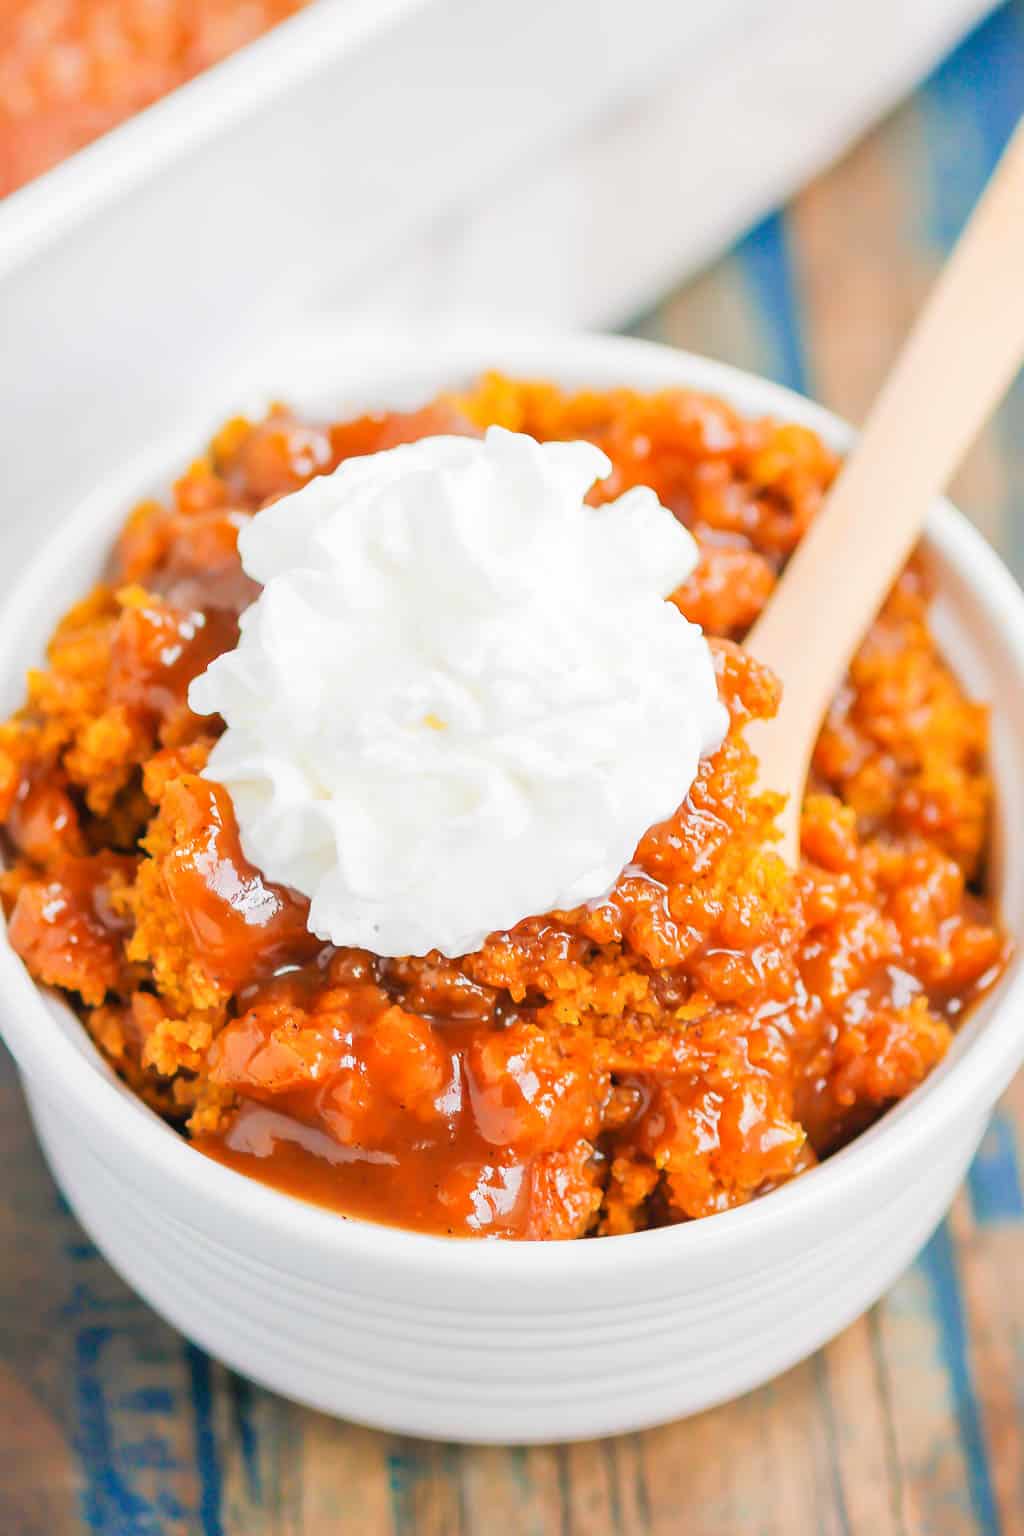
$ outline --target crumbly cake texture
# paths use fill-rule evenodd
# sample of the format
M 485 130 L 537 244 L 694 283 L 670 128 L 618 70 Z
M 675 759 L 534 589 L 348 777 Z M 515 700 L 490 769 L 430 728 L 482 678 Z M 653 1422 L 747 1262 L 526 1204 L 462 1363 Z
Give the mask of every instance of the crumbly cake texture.
M 435 1230 L 541 1238 L 620 1233 L 727 1210 L 790 1180 L 908 1094 L 941 1058 L 964 1011 L 1000 970 L 1006 945 L 981 892 L 990 800 L 986 710 L 967 700 L 938 654 L 928 627 L 929 578 L 919 561 L 905 571 L 861 648 L 823 726 L 803 815 L 803 864 L 793 875 L 772 849 L 774 797 L 756 794 L 746 723 L 774 712 L 780 683 L 738 647 L 836 473 L 835 457 L 802 426 L 742 419 L 723 403 L 685 391 L 565 393 L 550 385 L 487 375 L 467 395 L 443 397 L 419 412 L 321 425 L 276 408 L 262 422 L 230 421 L 164 500 L 142 503 L 127 519 L 107 581 L 59 622 L 43 669 L 29 676 L 25 707 L 0 729 L 0 818 L 12 857 L 1 881 L 11 942 L 37 980 L 67 993 L 99 1047 L 137 1093 L 217 1156 L 344 1209 Z M 477 432 L 493 422 L 544 439 L 591 438 L 615 466 L 593 497 L 609 501 L 633 484 L 650 485 L 697 537 L 700 566 L 672 600 L 713 637 L 719 683 L 732 727 L 675 816 L 649 831 L 610 895 L 574 911 L 529 918 L 467 957 L 387 960 L 323 945 L 307 933 L 303 899 L 264 880 L 242 855 L 227 792 L 199 777 L 217 728 L 187 709 L 187 683 L 237 637 L 237 615 L 256 592 L 237 564 L 236 533 L 253 511 L 348 457 L 442 431 Z M 274 1110 L 344 1148 L 385 1154 L 397 1175 L 302 1157 L 276 1178 L 275 1159 L 229 1156 L 224 1139 L 257 1108 Z M 827 622 L 827 572 L 821 609 L 807 623 Z M 318 1163 L 316 1182 L 302 1187 L 305 1164 Z

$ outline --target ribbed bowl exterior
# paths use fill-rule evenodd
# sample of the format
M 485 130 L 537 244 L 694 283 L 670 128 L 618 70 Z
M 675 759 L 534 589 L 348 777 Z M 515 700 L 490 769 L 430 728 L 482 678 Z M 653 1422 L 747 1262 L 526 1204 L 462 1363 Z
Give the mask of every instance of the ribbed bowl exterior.
M 985 1127 L 976 1119 L 953 1139 L 922 1147 L 912 1165 L 890 1170 L 868 1214 L 855 1223 L 832 1222 L 811 1245 L 750 1254 L 738 1272 L 715 1260 L 668 1269 L 629 1302 L 611 1288 L 581 1295 L 558 1285 L 513 1296 L 441 1283 L 400 1299 L 383 1293 L 380 1274 L 356 1262 L 328 1262 L 318 1280 L 299 1278 L 288 1266 L 288 1253 L 269 1255 L 246 1246 L 243 1227 L 218 1240 L 162 1203 L 160 1188 L 140 1189 L 110 1157 L 111 1148 L 86 1141 L 58 1108 L 30 1089 L 29 1100 L 37 1131 L 53 1171 L 86 1230 L 109 1260 L 162 1317 L 231 1366 L 290 1397 L 345 1418 L 421 1436 L 503 1443 L 574 1439 L 625 1431 L 689 1414 L 755 1387 L 810 1352 L 870 1306 L 911 1260 L 945 1212 Z

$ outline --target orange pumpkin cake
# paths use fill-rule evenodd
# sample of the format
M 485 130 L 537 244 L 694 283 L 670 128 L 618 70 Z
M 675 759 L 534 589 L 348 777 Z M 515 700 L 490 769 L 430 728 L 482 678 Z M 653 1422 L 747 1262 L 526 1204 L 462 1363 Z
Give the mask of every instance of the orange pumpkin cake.
M 1007 946 L 983 891 L 990 800 L 986 710 L 968 700 L 941 658 L 928 627 L 929 576 L 918 561 L 906 570 L 863 643 L 820 734 L 803 815 L 801 868 L 793 874 L 773 849 L 774 797 L 758 793 L 745 725 L 774 711 L 781 684 L 740 647 L 836 472 L 836 458 L 804 427 L 743 419 L 723 403 L 685 391 L 574 393 L 494 375 L 416 411 L 321 424 L 276 408 L 262 421 L 231 420 L 163 500 L 143 502 L 127 519 L 107 579 L 60 621 L 22 710 L 0 730 L 0 814 L 10 858 L 2 881 L 10 941 L 36 980 L 66 993 L 99 1048 L 131 1087 L 210 1157 L 343 1213 L 439 1233 L 535 1238 L 620 1234 L 724 1211 L 772 1191 L 856 1135 L 940 1062 L 964 1013 L 1000 972 Z M 188 709 L 187 685 L 238 638 L 238 616 L 258 592 L 239 564 L 235 539 L 254 512 L 346 459 L 439 433 L 476 434 L 492 423 L 549 440 L 590 439 L 607 453 L 614 471 L 591 498 L 607 502 L 634 485 L 650 486 L 698 540 L 700 564 L 671 600 L 712 638 L 719 688 L 732 724 L 675 814 L 646 833 L 609 895 L 572 910 L 531 916 L 463 957 L 386 958 L 321 942 L 306 929 L 307 903 L 245 860 L 228 791 L 200 776 L 218 728 Z

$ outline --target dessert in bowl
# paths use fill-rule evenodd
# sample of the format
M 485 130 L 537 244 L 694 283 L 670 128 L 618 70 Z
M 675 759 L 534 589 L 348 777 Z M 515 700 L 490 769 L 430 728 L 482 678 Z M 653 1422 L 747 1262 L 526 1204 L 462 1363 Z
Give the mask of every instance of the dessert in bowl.
M 1000 1001 L 1016 984 L 1014 862 L 1008 844 L 1000 889 L 985 876 L 994 765 L 999 826 L 1011 826 L 1003 761 L 1021 749 L 999 716 L 990 759 L 986 717 L 943 660 L 926 618 L 933 583 L 951 662 L 973 691 L 996 700 L 1019 665 L 1019 596 L 996 562 L 949 514 L 876 623 L 822 734 L 804 817 L 805 863 L 794 877 L 771 850 L 772 799 L 757 795 L 745 725 L 771 708 L 777 684 L 737 646 L 832 477 L 843 434 L 830 420 L 773 388 L 658 349 L 615 342 L 571 342 L 366 366 L 363 402 L 420 406 L 324 426 L 320 412 L 230 424 L 167 501 L 136 510 L 122 535 L 113 581 L 62 625 L 27 714 L 9 728 L 10 942 L 40 981 L 73 991 L 91 1034 L 130 1087 L 189 1134 L 204 1159 L 56 1039 L 32 1063 L 16 1023 L 8 1026 L 46 1146 L 82 1217 L 137 1286 L 192 1336 L 271 1385 L 367 1421 L 472 1438 L 547 1438 L 620 1429 L 715 1401 L 797 1358 L 878 1293 L 938 1219 L 1018 1051 Z M 333 884 L 334 907 L 281 842 L 254 781 L 281 782 L 315 747 L 293 748 L 252 648 L 268 624 L 249 616 L 235 647 L 237 612 L 260 593 L 237 564 L 236 535 L 266 599 L 284 592 L 261 559 L 292 513 L 319 512 L 294 492 L 308 478 L 405 443 L 494 427 L 546 442 L 596 442 L 611 471 L 581 480 L 610 527 L 621 495 L 644 485 L 697 532 L 699 563 L 652 598 L 674 646 L 697 620 L 711 636 L 724 722 L 706 718 L 683 795 L 642 832 L 614 878 L 474 936 L 458 903 L 432 913 L 417 951 L 399 923 L 375 949 L 366 943 L 367 878 Z M 211 661 L 226 652 L 242 667 L 274 722 L 256 772 L 249 731 Z M 422 704 L 417 753 L 459 726 L 450 692 Z M 81 534 L 98 565 L 114 525 L 109 503 Z M 60 1130 L 71 1083 L 89 1105 L 75 1139 Z M 438 1242 L 445 1235 L 588 1239 L 578 1243 Z M 558 385 L 472 378 L 490 363 Z M 82 572 L 61 550 L 63 600 Z M 336 1208 L 328 1213 L 261 1187 L 268 1183 Z M 505 551 L 500 593 L 515 586 L 514 551 Z M 577 717 L 587 743 L 601 734 L 585 708 Z M 908 1102 L 870 1131 L 865 1127 L 924 1081 Z M 294 868 L 304 893 L 271 877 Z M 116 1213 L 103 1190 L 116 1169 Z M 392 918 L 408 894 L 391 886 Z

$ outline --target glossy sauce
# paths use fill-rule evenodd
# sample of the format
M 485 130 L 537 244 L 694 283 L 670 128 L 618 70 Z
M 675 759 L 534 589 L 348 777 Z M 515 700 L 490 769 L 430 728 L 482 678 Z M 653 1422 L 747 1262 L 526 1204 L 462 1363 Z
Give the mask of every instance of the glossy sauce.
M 804 864 L 794 878 L 765 845 L 774 807 L 756 797 L 745 724 L 773 710 L 779 684 L 736 647 L 835 474 L 835 460 L 804 428 L 742 420 L 721 403 L 685 392 L 578 394 L 492 376 L 463 399 L 443 399 L 414 412 L 329 424 L 299 421 L 279 407 L 261 423 L 229 422 L 164 503 L 144 503 L 125 525 L 111 582 L 62 624 L 24 712 L 0 730 L 0 818 L 16 861 L 3 881 L 11 941 L 35 976 L 70 993 L 102 1049 L 159 1112 L 180 1118 L 201 1150 L 231 1167 L 346 1214 L 451 1235 L 550 1238 L 619 1233 L 732 1208 L 797 1176 L 912 1090 L 944 1055 L 957 1023 L 999 974 L 1007 949 L 982 887 L 990 797 L 985 712 L 966 700 L 938 657 L 927 627 L 928 583 L 912 566 L 873 627 L 823 728 L 803 817 Z M 615 473 L 594 499 L 646 482 L 695 530 L 702 563 L 673 600 L 714 634 L 719 687 L 733 724 L 721 750 L 704 763 L 686 805 L 645 836 L 611 893 L 574 911 L 529 918 L 469 956 L 386 959 L 324 945 L 306 930 L 307 904 L 246 861 L 227 792 L 199 776 L 218 726 L 187 710 L 188 681 L 236 637 L 238 614 L 254 593 L 237 562 L 237 531 L 254 511 L 343 459 L 438 431 L 478 431 L 491 421 L 544 438 L 590 436 L 612 457 Z
M 565 1070 L 546 1090 L 528 1035 L 515 1052 L 508 1029 L 466 1021 L 433 1021 L 394 1005 L 376 979 L 373 957 L 326 953 L 312 973 L 280 977 L 252 998 L 251 1008 L 220 1035 L 212 1053 L 212 1074 L 218 1082 L 243 1085 L 247 1100 L 223 1137 L 198 1139 L 200 1149 L 242 1172 L 264 1166 L 273 1185 L 355 1215 L 451 1235 L 536 1236 L 535 1185 L 545 1177 L 544 1153 L 562 1143 L 558 1114 L 565 1096 Z M 297 991 L 317 1000 L 316 1022 L 296 1029 L 293 1007 Z M 596 1209 L 597 1198 L 585 1170 L 576 1201 Z M 588 1146 L 582 1162 L 597 1162 Z M 498 1061 L 487 1061 L 488 1049 L 498 1051 Z
M 267 881 L 242 853 L 230 798 L 222 786 L 190 776 L 172 784 L 167 791 L 172 810 L 179 818 L 175 845 L 163 863 L 162 877 L 171 903 L 184 922 L 194 951 L 212 978 L 232 993 L 281 964 L 291 964 L 319 948 L 319 941 L 307 931 L 308 901 L 289 889 Z

